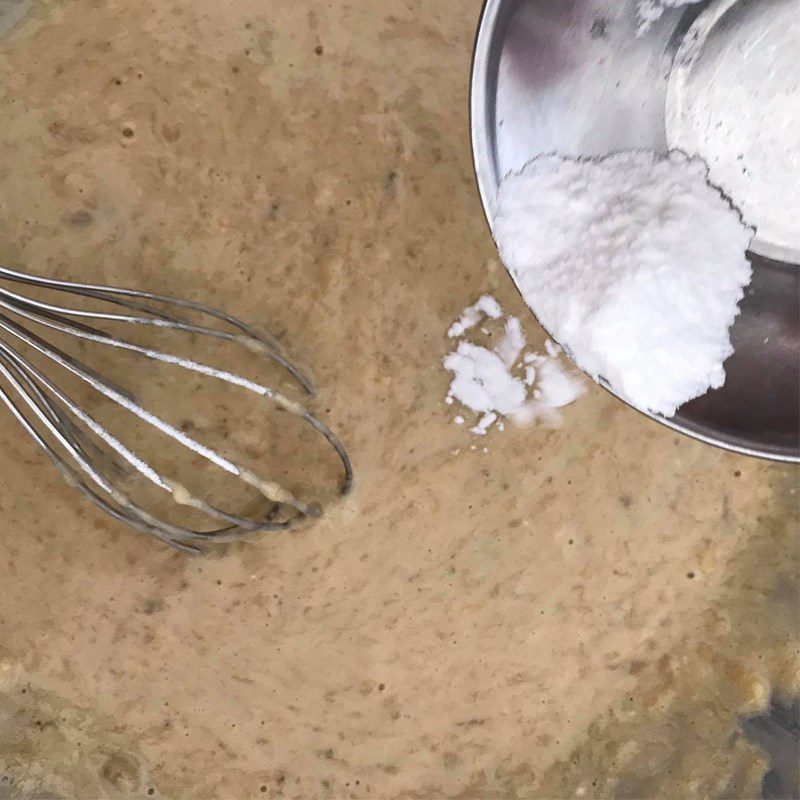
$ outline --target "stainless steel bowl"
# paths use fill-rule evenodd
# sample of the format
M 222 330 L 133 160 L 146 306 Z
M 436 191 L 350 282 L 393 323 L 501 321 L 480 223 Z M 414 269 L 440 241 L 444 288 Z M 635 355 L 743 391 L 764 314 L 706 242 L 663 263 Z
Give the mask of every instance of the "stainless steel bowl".
M 472 70 L 471 115 L 473 153 L 480 194 L 489 225 L 493 226 L 497 190 L 501 178 L 539 154 L 554 152 L 570 156 L 598 156 L 622 149 L 643 148 L 665 153 L 672 146 L 706 158 L 712 180 L 730 194 L 758 230 L 749 255 L 755 272 L 730 335 L 736 351 L 726 363 L 726 385 L 683 405 L 672 419 L 648 415 L 671 428 L 713 444 L 743 453 L 785 461 L 800 461 L 800 248 L 800 98 L 798 81 L 800 22 L 796 0 L 720 0 L 667 9 L 645 32 L 640 31 L 636 0 L 486 0 L 477 36 Z

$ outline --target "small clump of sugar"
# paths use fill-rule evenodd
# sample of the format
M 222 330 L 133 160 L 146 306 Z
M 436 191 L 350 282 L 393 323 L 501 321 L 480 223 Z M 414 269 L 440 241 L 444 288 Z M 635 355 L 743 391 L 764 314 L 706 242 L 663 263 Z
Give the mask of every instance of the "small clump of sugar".
M 526 342 L 518 317 L 504 315 L 498 303 L 485 294 L 474 304 L 465 308 L 458 320 L 449 328 L 448 335 L 459 340 L 455 349 L 444 358 L 444 367 L 454 374 L 445 401 L 449 406 L 457 402 L 476 416 L 469 430 L 475 435 L 485 435 L 494 425 L 500 430 L 505 430 L 504 417 L 525 425 L 540 418 L 554 425 L 561 423 L 557 409 L 574 401 L 584 390 L 583 382 L 574 370 L 567 369 L 560 362 L 560 349 L 550 341 L 546 342 L 546 353 L 525 352 Z M 492 349 L 467 339 L 465 334 L 487 318 L 503 324 L 502 335 Z M 452 420 L 459 425 L 465 424 L 465 417 L 460 413 Z

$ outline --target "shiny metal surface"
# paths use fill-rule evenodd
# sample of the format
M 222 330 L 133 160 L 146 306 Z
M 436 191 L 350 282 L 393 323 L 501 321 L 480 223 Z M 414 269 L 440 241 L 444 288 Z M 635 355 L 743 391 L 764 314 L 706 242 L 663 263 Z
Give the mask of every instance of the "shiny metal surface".
M 0 400 L 72 487 L 111 517 L 185 552 L 201 552 L 201 545 L 233 541 L 263 531 L 287 530 L 306 517 L 317 517 L 322 512 L 318 505 L 295 496 L 274 479 L 263 477 L 173 425 L 136 399 L 146 382 L 134 369 L 128 374 L 135 389 L 108 378 L 86 361 L 91 357 L 82 349 L 72 355 L 69 349 L 93 343 L 183 371 L 183 382 L 165 395 L 164 412 L 169 410 L 193 373 L 209 380 L 201 395 L 204 404 L 214 404 L 213 386 L 227 383 L 255 394 L 272 406 L 304 420 L 337 454 L 342 464 L 342 495 L 352 487 L 352 466 L 341 442 L 323 422 L 306 410 L 301 403 L 270 387 L 202 361 L 210 341 L 224 342 L 277 365 L 309 396 L 314 394 L 313 384 L 289 361 L 276 342 L 229 314 L 197 302 L 135 289 L 66 281 L 0 267 Z M 201 486 L 191 491 L 176 479 L 175 466 L 159 467 L 135 444 L 125 444 L 138 420 L 159 434 L 158 450 L 163 454 L 173 447 L 184 448 L 199 457 L 190 476 L 200 484 L 199 458 L 258 492 L 269 504 L 258 511 L 223 510 Z M 198 360 L 132 341 L 133 331 L 176 333 L 194 343 Z M 70 375 L 93 390 L 123 423 L 114 432 L 96 418 L 98 404 L 85 408 L 86 399 L 64 385 Z M 137 499 L 137 479 L 161 491 L 181 513 L 173 521 L 161 505 Z M 190 508 L 199 513 L 201 521 L 194 524 L 185 512 Z M 50 337 L 60 335 L 57 345 Z
M 668 81 L 665 112 L 668 146 L 701 155 L 709 166 L 710 179 L 734 199 L 747 221 L 758 228 L 750 249 L 762 255 L 796 263 L 800 260 L 800 86 L 796 66 L 800 49 L 800 4 L 795 0 L 759 0 L 750 3 L 739 0 L 716 0 L 701 13 L 682 40 Z
M 742 729 L 747 739 L 761 749 L 769 760 L 769 768 L 764 776 L 761 795 L 764 800 L 787 800 L 800 796 L 800 759 L 797 754 L 800 750 L 800 705 L 796 697 L 793 702 L 773 700 L 769 709 L 763 714 L 743 720 Z
M 503 175 L 520 168 L 535 155 L 552 152 L 573 156 L 604 155 L 620 149 L 645 148 L 663 153 L 691 130 L 705 130 L 696 115 L 713 125 L 730 120 L 727 138 L 721 134 L 685 144 L 714 162 L 718 181 L 744 166 L 753 174 L 747 183 L 731 185 L 732 194 L 749 186 L 744 202 L 755 217 L 796 196 L 798 166 L 788 155 L 798 139 L 789 122 L 796 109 L 770 99 L 768 127 L 764 102 L 758 105 L 758 96 L 773 98 L 796 91 L 799 62 L 785 60 L 786 6 L 795 0 L 724 0 L 669 9 L 640 36 L 634 0 L 487 0 L 476 39 L 471 90 L 473 155 L 480 194 L 490 227 L 493 223 L 497 188 Z M 751 253 L 754 275 L 731 333 L 736 352 L 726 363 L 726 385 L 682 406 L 674 418 L 650 417 L 703 441 L 751 455 L 800 462 L 800 268 L 764 254 L 786 256 L 795 243 L 770 232 L 769 224 L 758 220 L 766 234 Z M 737 52 L 762 75 L 778 75 L 775 91 L 770 95 L 761 82 L 737 79 L 734 93 L 729 76 L 719 69 L 719 52 L 725 65 Z M 700 25 L 715 48 L 707 51 L 694 40 Z M 776 161 L 782 164 L 777 188 L 770 183 Z M 670 124 L 667 128 L 667 93 L 671 93 Z M 751 13 L 750 5 L 763 5 L 764 13 Z M 736 140 L 733 134 L 746 133 L 746 141 Z M 780 131 L 790 132 L 794 138 L 779 137 Z M 677 62 L 676 53 L 692 56 Z

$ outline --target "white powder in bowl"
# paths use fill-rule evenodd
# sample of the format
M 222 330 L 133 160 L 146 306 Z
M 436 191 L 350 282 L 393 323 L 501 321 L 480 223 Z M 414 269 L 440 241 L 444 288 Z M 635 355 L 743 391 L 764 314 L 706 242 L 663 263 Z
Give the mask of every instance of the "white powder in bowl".
M 637 34 L 641 35 L 647 31 L 653 23 L 659 19 L 668 8 L 674 8 L 697 3 L 703 0 L 637 0 L 636 8 L 639 25 Z
M 507 176 L 500 186 L 494 232 L 502 258 L 512 272 L 525 299 L 544 327 L 565 347 L 579 366 L 596 379 L 604 379 L 617 394 L 639 408 L 671 417 L 681 404 L 725 383 L 723 362 L 733 352 L 728 333 L 752 270 L 745 254 L 753 233 L 724 196 L 708 183 L 705 163 L 675 151 L 667 156 L 637 150 L 597 159 L 578 160 L 549 155 L 532 160 L 518 173 Z

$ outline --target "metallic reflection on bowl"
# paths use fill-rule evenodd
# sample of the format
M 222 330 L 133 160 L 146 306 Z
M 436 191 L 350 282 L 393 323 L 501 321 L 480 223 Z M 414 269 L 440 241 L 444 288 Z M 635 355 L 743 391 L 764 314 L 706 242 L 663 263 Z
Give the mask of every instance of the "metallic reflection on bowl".
M 672 419 L 649 415 L 678 431 L 735 451 L 785 461 L 800 461 L 800 269 L 795 262 L 800 228 L 787 227 L 786 219 L 800 219 L 800 139 L 792 122 L 800 107 L 799 82 L 800 58 L 789 59 L 798 28 L 791 23 L 797 0 L 720 0 L 669 9 L 640 36 L 635 0 L 486 0 L 476 42 L 471 89 L 473 154 L 480 193 L 490 228 L 493 223 L 497 188 L 502 177 L 541 153 L 555 152 L 569 156 L 600 156 L 620 149 L 643 148 L 665 153 L 670 145 L 696 151 L 708 161 L 715 179 L 746 206 L 752 223 L 762 223 L 750 256 L 755 271 L 731 334 L 736 353 L 726 362 L 726 385 L 683 405 Z M 731 65 L 735 53 L 758 74 L 778 74 L 772 94 L 760 81 L 747 82 Z M 705 131 L 701 120 L 713 120 L 713 136 Z M 766 190 L 778 183 L 779 201 Z M 733 170 L 749 170 L 741 180 Z M 785 213 L 775 211 L 782 202 L 788 207 Z

